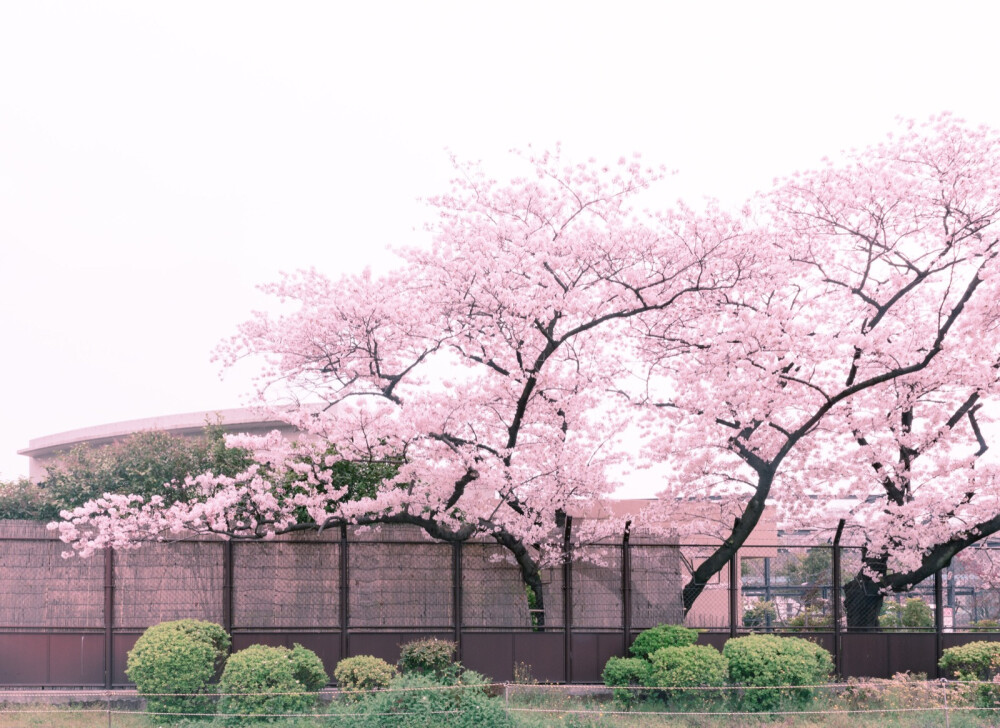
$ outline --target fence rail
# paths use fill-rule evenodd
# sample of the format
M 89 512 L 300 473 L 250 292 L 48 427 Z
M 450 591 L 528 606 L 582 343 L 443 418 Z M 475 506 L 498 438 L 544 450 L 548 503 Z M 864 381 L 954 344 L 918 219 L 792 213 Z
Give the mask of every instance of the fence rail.
M 885 677 L 904 670 L 935 675 L 942 649 L 976 639 L 1000 639 L 1000 635 L 970 631 L 1000 616 L 1000 599 L 968 570 L 952 568 L 904 597 L 891 597 L 879 631 L 847 629 L 840 592 L 860 560 L 856 549 L 838 546 L 756 545 L 745 547 L 684 616 L 680 590 L 709 545 L 647 543 L 627 533 L 618 542 L 569 547 L 563 564 L 542 571 L 542 594 L 528 594 L 513 562 L 501 547 L 490 543 L 445 544 L 418 538 L 412 530 L 390 529 L 377 536 L 349 532 L 256 543 L 207 540 L 148 544 L 137 550 L 105 553 L 86 559 L 61 557 L 64 546 L 38 524 L 0 522 L 0 686 L 112 687 L 129 685 L 124 669 L 128 652 L 144 629 L 161 621 L 193 617 L 218 622 L 232 635 L 234 650 L 256 643 L 290 646 L 297 642 L 317 652 L 329 671 L 343 657 L 370 653 L 395 662 L 401 643 L 424 635 L 457 641 L 462 663 L 501 682 L 512 680 L 516 664 L 528 665 L 540 680 L 567 683 L 597 682 L 607 658 L 623 655 L 640 630 L 662 623 L 681 623 L 703 630 L 699 641 L 720 646 L 730 637 L 756 630 L 806 634 L 834 653 L 839 675 Z

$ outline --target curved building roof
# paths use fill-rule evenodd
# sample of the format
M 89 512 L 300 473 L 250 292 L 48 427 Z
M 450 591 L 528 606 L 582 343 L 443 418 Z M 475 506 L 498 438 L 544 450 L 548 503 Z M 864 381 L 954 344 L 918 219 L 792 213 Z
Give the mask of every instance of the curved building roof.
M 274 418 L 272 414 L 246 408 L 212 410 L 160 416 L 116 422 L 67 431 L 31 439 L 26 447 L 17 453 L 29 457 L 29 478 L 43 477 L 46 465 L 59 455 L 79 445 L 99 446 L 114 442 L 134 433 L 153 430 L 164 431 L 174 435 L 187 436 L 199 435 L 208 424 L 220 424 L 225 431 L 261 434 L 277 429 L 284 431 L 295 430 L 291 425 Z

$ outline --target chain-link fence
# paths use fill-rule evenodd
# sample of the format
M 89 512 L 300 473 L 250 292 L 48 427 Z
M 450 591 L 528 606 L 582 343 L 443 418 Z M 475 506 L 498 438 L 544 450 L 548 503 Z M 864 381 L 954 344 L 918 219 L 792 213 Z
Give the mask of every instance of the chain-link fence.
M 749 545 L 698 590 L 690 589 L 694 573 L 717 546 L 620 541 L 573 545 L 570 559 L 540 568 L 537 581 L 527 580 L 510 552 L 494 543 L 476 541 L 459 544 L 433 542 L 411 529 L 336 533 L 240 543 L 211 539 L 145 544 L 143 548 L 65 559 L 63 545 L 34 523 L 0 535 L 0 634 L 18 638 L 13 648 L 47 653 L 67 649 L 69 634 L 82 634 L 78 660 L 110 660 L 115 649 L 122 655 L 142 630 L 161 621 L 188 618 L 211 620 L 238 634 L 290 642 L 307 634 L 339 636 L 336 644 L 326 647 L 330 654 L 349 654 L 354 636 L 385 635 L 364 644 L 395 645 L 404 634 L 476 635 L 479 644 L 490 634 L 515 636 L 493 642 L 513 663 L 532 650 L 565 652 L 546 669 L 557 675 L 585 649 L 605 659 L 616 651 L 623 654 L 636 632 L 661 624 L 682 624 L 705 631 L 708 640 L 752 632 L 803 633 L 839 649 L 841 634 L 923 634 L 942 649 L 942 636 L 1000 631 L 1000 549 L 987 547 L 966 551 L 949 566 L 904 593 L 880 592 L 870 577 L 878 566 L 858 548 L 825 544 Z M 0 665 L 0 685 L 6 681 L 17 669 Z M 901 648 L 888 644 L 878 648 L 887 654 L 903 655 Z M 598 674 L 592 666 L 578 669 L 577 674 Z M 698 596 L 685 609 L 685 591 Z M 546 633 L 546 640 L 523 641 L 537 633 Z M 50 675 L 51 667 L 38 666 L 36 673 Z

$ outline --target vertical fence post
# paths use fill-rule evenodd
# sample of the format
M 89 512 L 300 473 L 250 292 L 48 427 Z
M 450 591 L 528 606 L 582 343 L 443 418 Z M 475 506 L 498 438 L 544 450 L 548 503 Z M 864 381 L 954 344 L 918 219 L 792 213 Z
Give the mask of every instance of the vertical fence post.
M 729 561 L 729 567 L 728 571 L 729 575 L 729 618 L 730 638 L 737 637 L 739 608 L 738 602 L 740 592 L 738 583 L 738 566 L 739 550 L 735 548 Z M 740 519 L 736 518 L 734 524 L 734 530 L 740 525 Z
M 114 601 L 114 550 L 107 546 L 104 550 L 104 660 L 105 664 L 104 679 L 104 687 L 109 690 L 112 686 L 113 668 L 113 623 Z
M 632 588 L 630 538 L 630 531 L 631 521 L 626 521 L 624 529 L 622 545 L 622 560 L 621 564 L 622 576 L 623 634 L 623 655 L 628 657 L 628 649 L 631 643 L 632 619 Z
M 453 589 L 452 597 L 453 601 L 452 606 L 454 626 L 454 640 L 457 646 L 457 659 L 460 663 L 463 659 L 462 644 L 462 631 L 463 621 L 462 608 L 463 598 L 462 589 L 463 583 L 462 560 L 462 542 L 457 541 L 452 544 L 452 577 Z
M 340 525 L 339 572 L 339 615 L 340 637 L 340 660 L 348 657 L 349 644 L 348 639 L 349 611 L 349 560 L 347 530 L 346 524 Z
M 230 644 L 232 644 L 233 612 L 233 543 L 231 539 L 226 539 L 223 543 L 223 573 L 222 596 L 222 612 L 223 628 L 230 636 Z
M 942 677 L 940 668 L 938 663 L 942 656 L 943 652 L 943 631 L 944 623 L 942 583 L 942 577 L 941 568 L 934 572 L 935 636 L 935 668 L 938 678 Z
M 572 577 L 572 556 L 571 539 L 572 517 L 567 515 L 565 520 L 564 539 L 563 548 L 564 552 L 563 575 L 564 607 L 564 649 L 565 671 L 565 683 L 569 685 L 572 681 L 572 626 L 573 604 Z
M 836 674 L 840 678 L 843 673 L 840 624 L 842 611 L 841 606 L 842 581 L 841 572 L 841 547 L 840 543 L 846 519 L 840 519 L 833 542 L 832 565 L 833 571 L 832 575 L 833 627 L 833 651 Z
M 737 637 L 738 607 L 739 592 L 737 583 L 738 575 L 737 563 L 738 557 L 738 550 L 736 550 L 731 557 L 729 564 L 729 608 L 730 638 Z

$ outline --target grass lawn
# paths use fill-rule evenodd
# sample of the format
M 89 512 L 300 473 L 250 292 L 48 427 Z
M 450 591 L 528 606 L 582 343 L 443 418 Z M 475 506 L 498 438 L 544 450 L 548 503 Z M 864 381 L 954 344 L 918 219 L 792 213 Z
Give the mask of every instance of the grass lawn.
M 552 726 L 571 728 L 725 728 L 732 726 L 766 726 L 774 728 L 928 728 L 947 725 L 951 728 L 1000 728 L 1000 713 L 971 707 L 963 698 L 960 687 L 949 688 L 949 703 L 946 717 L 942 689 L 938 683 L 912 681 L 901 683 L 882 681 L 876 689 L 868 686 L 837 687 L 820 693 L 797 714 L 765 713 L 728 714 L 722 711 L 732 710 L 730 701 L 702 701 L 697 705 L 668 705 L 650 698 L 627 711 L 607 695 L 590 695 L 556 686 L 496 686 L 496 702 L 505 706 L 515 725 L 522 728 L 545 728 Z M 223 719 L 170 719 L 139 713 L 125 704 L 112 705 L 110 716 L 104 703 L 65 705 L 22 703 L 0 703 L 0 728 L 155 728 L 160 726 L 176 728 L 213 728 L 228 725 Z M 243 728 L 285 727 L 320 728 L 331 726 L 354 726 L 359 704 L 334 704 L 317 707 L 322 716 L 239 722 Z M 436 715 L 418 725 L 447 727 L 457 722 L 446 715 Z M 380 725 L 396 728 L 403 715 L 386 715 Z M 712 710 L 718 714 L 680 715 L 678 711 Z M 476 724 L 474 728 L 492 728 L 486 724 Z M 467 728 L 469 720 L 460 723 Z

